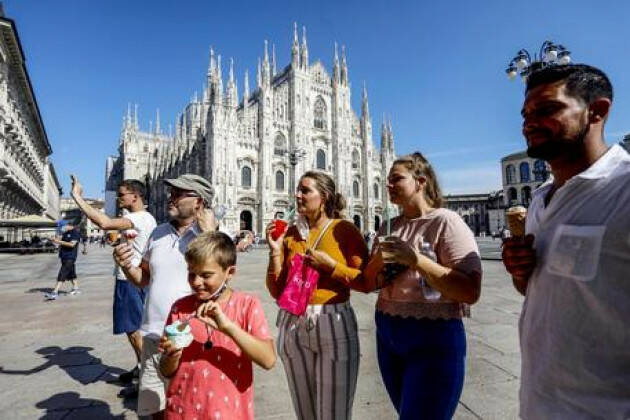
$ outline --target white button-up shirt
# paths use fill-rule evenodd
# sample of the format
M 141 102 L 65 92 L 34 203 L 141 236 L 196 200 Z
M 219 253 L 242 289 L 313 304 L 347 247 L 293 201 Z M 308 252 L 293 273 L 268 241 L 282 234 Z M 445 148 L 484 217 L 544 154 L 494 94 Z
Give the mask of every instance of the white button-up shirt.
M 550 419 L 610 419 L 626 420 L 630 418 L 630 155 L 616 144 L 588 169 L 572 178 L 556 191 L 548 206 L 544 206 L 544 199 L 553 184 L 550 180 L 534 192 L 527 219 L 526 232 L 535 235 L 536 269 L 530 278 L 519 325 L 522 356 L 522 367 L 520 397 L 520 413 L 523 419 L 531 420 Z

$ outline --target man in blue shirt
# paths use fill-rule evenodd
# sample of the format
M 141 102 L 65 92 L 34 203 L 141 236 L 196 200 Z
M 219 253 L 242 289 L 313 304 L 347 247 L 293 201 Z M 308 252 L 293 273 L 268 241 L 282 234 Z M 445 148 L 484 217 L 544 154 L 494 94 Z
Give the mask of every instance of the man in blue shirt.
M 78 252 L 78 245 L 81 238 L 80 233 L 71 222 L 63 226 L 62 231 L 61 239 L 53 237 L 52 241 L 59 245 L 59 257 L 61 260 L 61 267 L 59 271 L 56 284 L 52 292 L 45 294 L 46 300 L 53 300 L 57 299 L 59 290 L 63 282 L 70 280 L 73 286 L 70 294 L 75 295 L 79 293 L 75 264 Z

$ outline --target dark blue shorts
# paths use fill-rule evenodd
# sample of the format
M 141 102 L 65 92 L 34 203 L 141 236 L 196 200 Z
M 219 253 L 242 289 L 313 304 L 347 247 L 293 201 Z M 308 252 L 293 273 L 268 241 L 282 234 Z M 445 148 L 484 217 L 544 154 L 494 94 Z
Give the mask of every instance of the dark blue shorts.
M 74 280 L 77 278 L 75 264 L 76 260 L 72 259 L 65 259 L 61 261 L 61 266 L 58 274 L 57 281 L 62 282 L 70 280 Z
M 140 327 L 142 319 L 145 296 L 144 290 L 137 287 L 128 281 L 120 280 L 116 280 L 113 304 L 113 334 L 131 333 L 138 330 Z

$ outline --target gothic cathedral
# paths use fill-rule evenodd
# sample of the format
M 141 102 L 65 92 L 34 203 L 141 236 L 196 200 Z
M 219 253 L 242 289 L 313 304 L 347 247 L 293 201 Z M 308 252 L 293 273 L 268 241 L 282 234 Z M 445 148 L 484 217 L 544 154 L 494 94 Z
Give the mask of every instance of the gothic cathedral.
M 266 40 L 263 59 L 258 62 L 256 89 L 250 92 L 248 74 L 244 75 L 243 94 L 240 99 L 231 59 L 225 88 L 223 83 L 221 57 L 211 49 L 207 80 L 200 101 L 196 94 L 177 119 L 174 133 L 164 133 L 160 127 L 159 112 L 154 126 L 148 132 L 139 130 L 137 108 L 133 116 L 129 110 L 124 118 L 119 147 L 119 156 L 108 158 L 106 197 L 112 197 L 120 180 L 132 178 L 146 182 L 149 193 L 149 210 L 159 220 L 166 221 L 166 191 L 161 180 L 192 172 L 204 176 L 215 186 L 215 205 L 223 203 L 227 211 L 221 223 L 224 230 L 233 231 L 248 229 L 262 234 L 265 225 L 278 214 L 285 214 L 293 204 L 294 190 L 300 175 L 310 169 L 320 170 L 332 175 L 347 201 L 346 217 L 353 220 L 361 231 L 376 230 L 384 217 L 387 194 L 384 187 L 387 172 L 395 157 L 393 133 L 390 122 L 383 121 L 380 150 L 374 147 L 366 87 L 363 87 L 361 117 L 351 107 L 351 93 L 344 47 L 340 58 L 335 44 L 332 77 L 320 61 L 310 63 L 305 29 L 300 44 L 296 25 L 294 30 L 290 64 L 277 72 L 274 46 L 270 57 Z

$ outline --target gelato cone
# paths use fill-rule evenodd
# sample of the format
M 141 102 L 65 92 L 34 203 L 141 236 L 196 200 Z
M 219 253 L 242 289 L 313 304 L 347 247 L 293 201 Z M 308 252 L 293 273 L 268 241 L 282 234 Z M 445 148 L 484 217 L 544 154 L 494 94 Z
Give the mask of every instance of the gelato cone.
M 521 237 L 525 237 L 525 224 L 527 213 L 527 209 L 522 206 L 517 206 L 511 207 L 506 211 L 506 216 L 508 228 L 512 236 Z
M 187 323 L 183 323 L 178 320 L 169 325 L 165 327 L 165 331 L 167 338 L 174 344 L 176 348 L 184 348 L 190 345 L 193 340 L 193 337 L 191 331 L 191 327 Z

